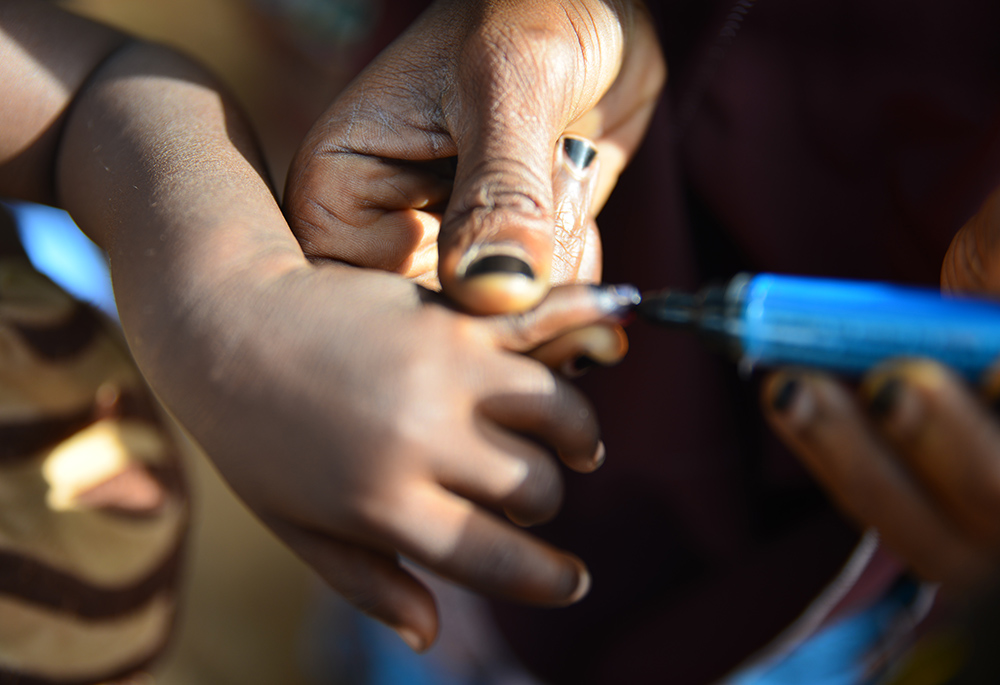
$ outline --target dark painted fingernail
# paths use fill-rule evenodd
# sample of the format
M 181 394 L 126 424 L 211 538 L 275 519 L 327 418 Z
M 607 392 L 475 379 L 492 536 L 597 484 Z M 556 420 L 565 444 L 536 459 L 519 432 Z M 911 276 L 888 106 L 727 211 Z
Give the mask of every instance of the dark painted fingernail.
M 903 389 L 903 381 L 896 377 L 892 377 L 882 383 L 872 396 L 869 405 L 869 410 L 872 416 L 878 419 L 886 418 L 897 406 Z
M 597 151 L 596 147 L 591 143 L 585 139 L 568 136 L 563 137 L 563 151 L 567 160 L 577 171 L 582 172 L 586 170 L 593 162 L 596 157 Z
M 535 275 L 530 265 L 522 259 L 511 255 L 494 254 L 484 256 L 469 264 L 463 278 L 472 278 L 485 275 L 508 274 L 515 274 L 524 276 L 534 281 Z
M 641 293 L 635 286 L 625 284 L 617 285 L 598 285 L 592 286 L 597 290 L 602 308 L 610 313 L 626 314 L 631 312 L 635 306 L 641 302 Z
M 565 376 L 572 379 L 580 377 L 590 369 L 600 364 L 596 360 L 586 355 L 582 355 L 566 361 L 560 365 L 559 370 Z
M 772 396 L 771 405 L 776 412 L 785 412 L 791 405 L 800 390 L 801 385 L 798 379 L 794 377 L 786 377 Z

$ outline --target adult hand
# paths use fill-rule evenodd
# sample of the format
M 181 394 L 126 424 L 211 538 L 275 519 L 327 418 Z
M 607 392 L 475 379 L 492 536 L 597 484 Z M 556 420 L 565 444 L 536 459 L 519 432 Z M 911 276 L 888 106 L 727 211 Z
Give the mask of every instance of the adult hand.
M 635 0 L 533 0 L 511 4 L 484 0 L 438 0 L 413 26 L 365 70 L 314 126 L 291 167 L 285 198 L 286 215 L 307 255 L 402 273 L 444 293 L 471 313 L 525 311 L 541 300 L 552 283 L 600 280 L 600 244 L 594 220 L 646 128 L 665 76 L 665 64 L 649 20 Z
M 831 377 L 811 372 L 781 371 L 766 381 L 763 392 L 765 412 L 778 434 L 792 447 L 845 511 L 863 525 L 876 527 L 884 543 L 925 578 L 969 591 L 984 582 L 995 582 L 1000 562 L 1000 426 L 993 410 L 1000 387 L 1000 373 L 987 374 L 981 388 L 973 389 L 946 368 L 927 360 L 896 360 L 871 372 L 856 393 Z M 994 194 L 957 235 L 943 263 L 942 286 L 949 290 L 1000 296 L 1000 194 Z

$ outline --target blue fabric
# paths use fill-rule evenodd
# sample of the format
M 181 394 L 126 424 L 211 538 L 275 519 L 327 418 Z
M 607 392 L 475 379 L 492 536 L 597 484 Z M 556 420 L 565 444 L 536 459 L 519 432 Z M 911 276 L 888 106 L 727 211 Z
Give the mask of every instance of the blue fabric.
M 878 602 L 865 610 L 834 623 L 808 639 L 782 659 L 745 670 L 726 681 L 727 685 L 853 685 L 874 682 L 867 668 L 894 622 L 901 614 L 909 609 L 917 594 L 918 584 L 906 578 L 898 584 Z
M 463 685 L 458 681 L 431 659 L 414 653 L 393 631 L 381 624 L 366 617 L 359 617 L 359 629 L 362 640 L 368 651 L 366 657 L 367 685 Z
M 49 206 L 18 202 L 3 203 L 14 217 L 23 246 L 36 269 L 47 276 L 71 294 L 84 302 L 88 302 L 117 320 L 117 315 L 107 261 L 104 253 L 79 230 L 67 213 Z
M 434 657 L 435 647 L 428 654 L 418 655 L 409 648 L 394 631 L 377 621 L 347 607 L 339 600 L 319 605 L 306 650 L 308 667 L 318 682 L 344 685 L 477 685 L 478 679 L 458 676 Z

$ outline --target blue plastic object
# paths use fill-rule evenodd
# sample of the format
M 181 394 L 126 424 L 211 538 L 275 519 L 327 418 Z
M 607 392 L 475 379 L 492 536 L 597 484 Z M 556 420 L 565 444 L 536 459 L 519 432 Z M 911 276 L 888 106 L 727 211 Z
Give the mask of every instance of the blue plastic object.
M 1000 356 L 1000 303 L 976 298 L 944 295 L 932 289 L 867 282 L 761 274 L 732 283 L 726 299 L 739 310 L 726 318 L 727 333 L 740 341 L 744 366 L 798 365 L 819 367 L 850 374 L 861 374 L 882 360 L 893 357 L 926 357 L 939 360 L 975 382 Z
M 36 269 L 50 278 L 72 295 L 95 306 L 117 320 L 117 314 L 106 257 L 103 252 L 80 231 L 68 214 L 61 210 L 47 206 L 20 202 L 5 202 L 4 205 L 14 217 L 22 244 Z

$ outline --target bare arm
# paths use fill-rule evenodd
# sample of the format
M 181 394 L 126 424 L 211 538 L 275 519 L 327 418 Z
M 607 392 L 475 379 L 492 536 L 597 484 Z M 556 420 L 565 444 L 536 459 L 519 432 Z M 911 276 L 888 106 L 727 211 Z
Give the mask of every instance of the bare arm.
M 4 6 L 4 54 L 71 26 L 87 34 L 52 58 L 24 51 L 25 58 L 0 65 L 5 87 L 23 82 L 33 99 L 49 103 L 48 118 L 32 113 L 23 100 L 6 110 L 25 122 L 3 136 L 3 193 L 59 201 L 92 238 L 108 250 L 123 326 L 140 367 L 166 406 L 203 446 L 226 478 L 260 518 L 354 603 L 394 627 L 416 649 L 432 643 L 438 626 L 432 595 L 397 562 L 400 555 L 480 591 L 542 604 L 571 603 L 587 590 L 586 571 L 577 559 L 538 540 L 503 517 L 527 524 L 552 517 L 560 504 L 561 480 L 552 453 L 581 471 L 596 468 L 601 454 L 594 411 L 577 391 L 538 362 L 516 355 L 570 329 L 614 318 L 630 293 L 580 286 L 565 288 L 528 316 L 471 318 L 454 312 L 437 298 L 398 276 L 331 264 L 316 268 L 308 263 L 282 217 L 241 114 L 201 69 L 167 50 L 139 43 L 60 14 L 45 3 L 20 2 Z M 34 80 L 47 61 L 86 62 L 73 81 Z M 33 15 L 30 29 L 13 10 Z M 31 142 L 53 136 L 43 151 Z
M 54 160 L 70 102 L 94 69 L 126 41 L 126 37 L 114 31 L 60 11 L 49 4 L 23 0 L 8 0 L 0 4 L 0 82 L 4 91 L 0 105 L 0 194 L 47 203 L 54 203 Z

